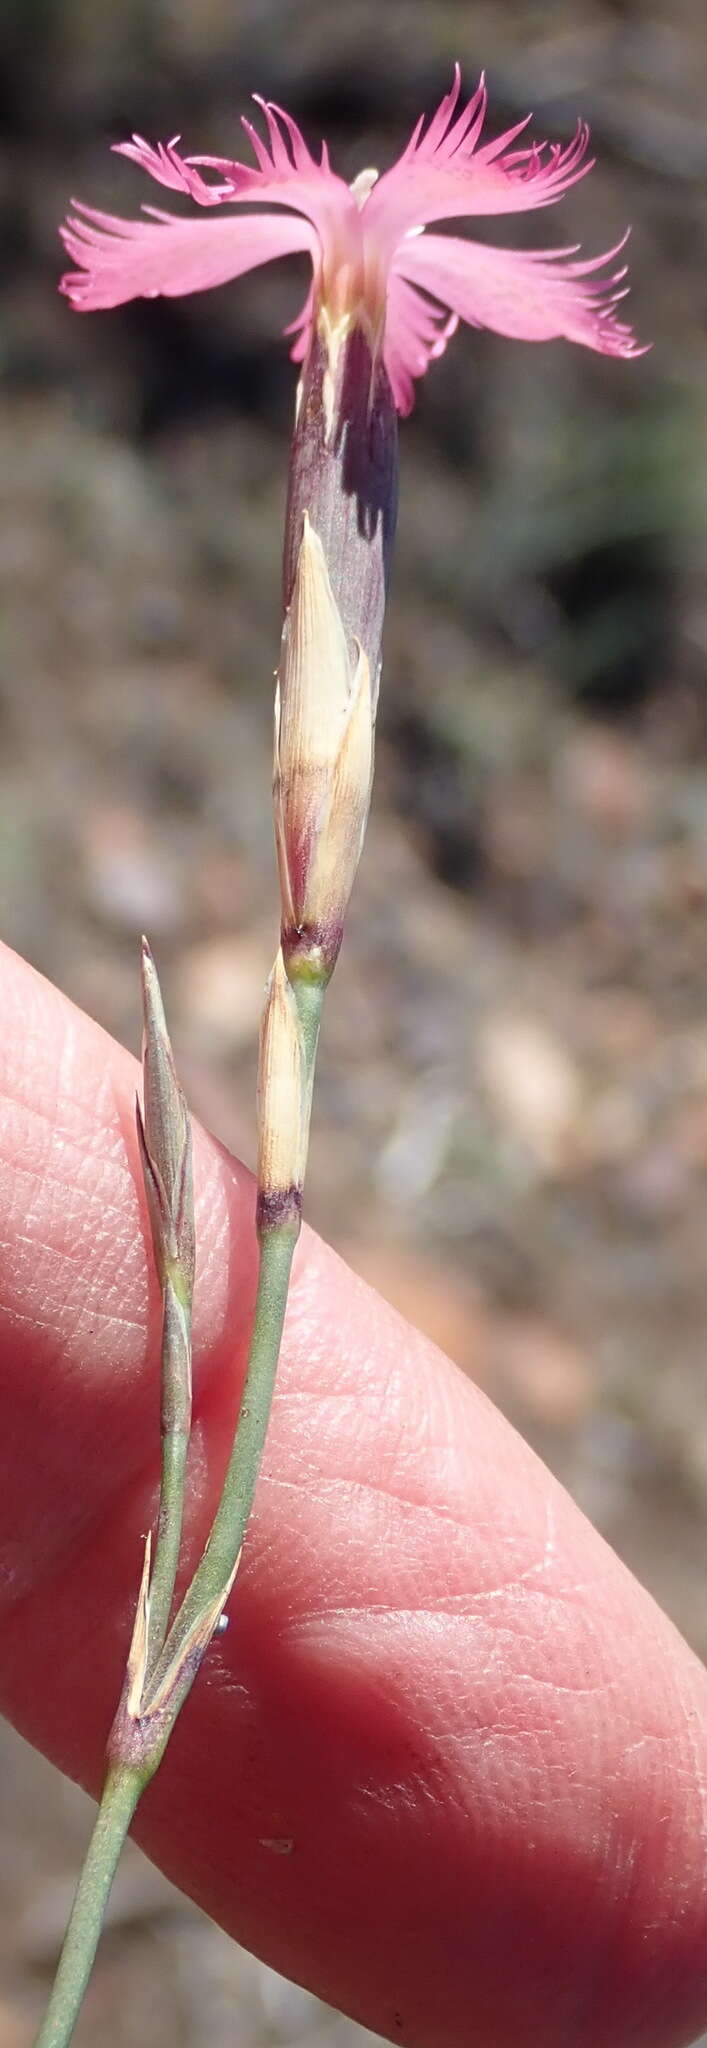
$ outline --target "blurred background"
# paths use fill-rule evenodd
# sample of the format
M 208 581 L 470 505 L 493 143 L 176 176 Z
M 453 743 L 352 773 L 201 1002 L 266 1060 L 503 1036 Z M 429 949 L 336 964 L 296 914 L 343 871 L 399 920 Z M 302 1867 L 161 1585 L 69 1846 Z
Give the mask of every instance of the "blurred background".
M 303 271 L 284 263 L 218 292 L 78 320 L 55 292 L 62 263 L 55 229 L 72 193 L 129 215 L 158 194 L 107 146 L 135 130 L 209 153 L 241 153 L 237 117 L 254 89 L 283 100 L 315 145 L 325 133 L 344 173 L 391 161 L 421 109 L 433 110 L 459 57 L 470 87 L 485 64 L 498 128 L 535 109 L 538 134 L 567 137 L 579 112 L 590 120 L 600 168 L 551 215 L 490 223 L 499 241 L 609 247 L 632 222 L 633 319 L 654 352 L 628 365 L 557 344 L 535 348 L 463 330 L 425 380 L 401 438 L 401 515 L 387 630 L 375 810 L 327 1014 L 314 1126 L 308 1211 L 350 1260 L 471 1372 L 522 1430 L 702 1654 L 707 1650 L 704 1568 L 707 1514 L 707 594 L 707 394 L 705 244 L 707 29 L 701 0 L 474 0 L 346 0 L 128 0 L 110 9 L 81 0 L 0 0 L 0 210 L 3 276 L 0 323 L 0 932 L 112 1031 L 138 1049 L 137 935 L 145 927 L 158 955 L 181 1072 L 194 1110 L 251 1160 L 256 1017 L 275 939 L 276 895 L 268 795 L 284 482 L 295 378 L 279 333 L 302 299 Z M 350 2046 L 366 2037 L 243 1956 L 129 1852 L 79 2039 L 118 2043 Z M 44 1997 L 87 1824 L 87 1804 L 6 1732 L 0 1752 L 0 2048 L 26 2048 Z

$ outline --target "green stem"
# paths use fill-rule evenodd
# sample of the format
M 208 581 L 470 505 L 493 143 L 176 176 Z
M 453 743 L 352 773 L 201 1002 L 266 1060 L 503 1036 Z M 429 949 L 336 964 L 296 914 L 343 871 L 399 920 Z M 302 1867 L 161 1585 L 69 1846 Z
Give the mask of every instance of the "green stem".
M 180 1552 L 188 1444 L 186 1435 L 170 1433 L 163 1441 L 160 1503 L 154 1565 L 150 1582 L 150 1610 L 146 1672 L 150 1675 L 157 1662 L 163 1647 L 171 1610 Z
M 220 1599 L 231 1578 L 243 1542 L 264 1448 L 281 1342 L 298 1225 L 290 1222 L 264 1229 L 261 1234 L 258 1282 L 249 1357 L 231 1457 L 206 1549 L 148 1681 L 146 1718 L 132 1725 L 143 1745 L 139 1764 L 116 1763 L 111 1766 L 79 1883 L 51 1999 L 34 2048 L 68 2048 L 91 1970 L 114 1872 L 139 1798 L 160 1763 L 179 1712 L 199 1668 L 203 1646 L 197 1657 L 190 1653 L 189 1639 L 203 1614 Z M 181 1432 L 172 1431 L 164 1444 L 157 1595 L 161 1614 L 171 1604 L 183 1486 Z M 307 1088 L 311 1089 L 324 990 L 323 985 L 296 989 L 305 1048 Z M 149 1697 L 176 1668 L 176 1674 L 150 1742 Z
M 162 1672 L 173 1662 L 202 1610 L 209 1606 L 229 1578 L 241 1549 L 262 1457 L 270 1411 L 297 1232 L 291 1223 L 266 1230 L 261 1240 L 258 1283 L 250 1351 L 234 1442 L 221 1496 L 205 1551 L 173 1624 L 154 1675 L 153 1685 L 158 1686 Z
M 319 979 L 315 980 L 291 973 L 290 978 L 296 1001 L 305 1058 L 306 1086 L 311 1090 L 313 1083 L 316 1056 L 323 1004 L 327 983 Z
M 299 1228 L 289 1222 L 267 1228 L 261 1235 L 258 1281 L 250 1351 L 234 1442 L 220 1500 L 203 1557 L 172 1626 L 153 1677 L 153 1688 L 172 1664 L 202 1611 L 208 1607 L 231 1576 L 242 1546 L 264 1448 L 282 1336 L 292 1262 Z M 325 986 L 321 983 L 301 983 L 295 989 L 305 1049 L 306 1087 L 311 1090 Z M 191 1677 L 178 1698 L 174 1719 L 191 1682 Z M 169 1730 L 174 1723 L 170 1712 Z
M 180 1609 L 151 1682 L 159 1683 L 160 1671 L 174 1660 L 199 1614 L 226 1583 L 241 1548 L 265 1442 L 297 1232 L 291 1226 L 268 1231 L 261 1242 L 258 1285 L 249 1360 L 232 1453 L 206 1551 Z M 34 2048 L 68 2048 L 93 1964 L 107 1900 L 120 1853 L 141 1793 L 159 1763 L 180 1710 L 198 1668 L 186 1663 L 182 1679 L 174 1688 L 167 1716 L 162 1718 L 150 1763 L 139 1769 L 117 1764 L 109 1772 L 79 1883 L 51 1998 Z M 179 1486 L 178 1458 L 167 1483 Z M 165 1594 L 169 1575 L 165 1562 L 163 1590 Z
M 119 1768 L 109 1771 L 77 1890 L 49 2003 L 34 2048 L 67 2048 L 89 1979 L 99 1939 L 105 1909 L 116 1867 L 145 1779 L 138 1771 Z
M 151 1578 L 147 1662 L 147 1677 L 151 1675 L 161 1653 L 168 1628 L 181 1547 L 186 1470 L 191 1414 L 191 1302 L 181 1300 L 172 1278 L 168 1275 L 165 1281 L 162 1345 L 162 1457 L 159 1513 L 155 1553 Z

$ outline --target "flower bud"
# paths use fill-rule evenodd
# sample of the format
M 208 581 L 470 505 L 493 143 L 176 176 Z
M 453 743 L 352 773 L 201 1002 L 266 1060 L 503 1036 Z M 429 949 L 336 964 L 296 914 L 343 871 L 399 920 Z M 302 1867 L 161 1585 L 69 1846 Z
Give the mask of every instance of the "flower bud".
M 362 646 L 350 650 L 332 590 L 322 545 L 305 512 L 290 609 L 284 626 L 275 712 L 275 822 L 282 901 L 282 941 L 290 969 L 307 959 L 326 979 L 333 969 L 341 941 L 344 916 L 358 863 L 370 801 L 373 760 L 374 712 L 369 664 Z
M 267 988 L 261 1025 L 257 1095 L 258 1127 L 258 1187 L 257 1220 L 259 1231 L 291 1221 L 299 1225 L 309 1117 L 301 1036 L 296 1001 L 286 973 L 282 954 L 279 950 Z

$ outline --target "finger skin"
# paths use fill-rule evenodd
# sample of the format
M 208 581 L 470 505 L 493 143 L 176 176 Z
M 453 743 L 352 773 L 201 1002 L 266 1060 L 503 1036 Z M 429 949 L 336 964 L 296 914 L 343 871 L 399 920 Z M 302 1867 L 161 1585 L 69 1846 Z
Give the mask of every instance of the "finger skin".
M 250 1948 L 389 2038 L 424 2048 L 672 2048 L 707 2025 L 707 1679 L 679 1637 L 526 1446 L 468 1381 L 307 1232 L 299 1249 L 271 1431 L 227 1633 L 214 1644 L 135 1825 L 135 1836 L 174 1880 Z M 155 1512 L 158 1431 L 157 1318 L 133 1129 L 136 1064 L 16 957 L 3 953 L 0 1069 L 0 1703 L 22 1733 L 95 1793 L 124 1663 L 145 1531 Z M 187 1544 L 193 1557 L 209 1525 L 236 1408 L 254 1286 L 252 1184 L 212 1140 L 197 1133 L 198 1296 L 195 1351 L 195 1429 Z

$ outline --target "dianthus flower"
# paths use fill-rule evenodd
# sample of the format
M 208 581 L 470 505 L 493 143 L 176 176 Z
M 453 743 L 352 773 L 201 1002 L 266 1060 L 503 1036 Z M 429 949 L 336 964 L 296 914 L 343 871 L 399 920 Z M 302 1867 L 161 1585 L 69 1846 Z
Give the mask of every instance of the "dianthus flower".
M 591 169 L 588 128 L 581 122 L 569 144 L 517 143 L 531 116 L 492 141 L 481 143 L 487 100 L 484 78 L 460 111 L 461 74 L 457 65 L 452 86 L 426 127 L 421 118 L 400 158 L 385 174 L 365 168 L 350 186 L 332 170 L 325 143 L 317 163 L 292 117 L 276 106 L 259 100 L 267 130 L 267 143 L 246 118 L 242 123 L 257 162 L 253 166 L 217 157 L 179 155 L 175 140 L 154 147 L 138 136 L 115 147 L 162 185 L 184 194 L 219 217 L 205 221 L 183 218 L 146 206 L 147 219 L 131 222 L 78 203 L 61 231 L 67 250 L 79 268 L 62 279 L 62 289 L 79 312 L 109 308 L 138 297 L 177 296 L 228 282 L 263 263 L 297 251 L 310 255 L 313 277 L 304 304 L 290 327 L 293 359 L 305 361 L 316 330 L 333 359 L 355 326 L 366 334 L 372 359 L 382 358 L 398 413 L 411 411 L 415 380 L 442 353 L 460 320 L 523 340 L 542 341 L 563 337 L 609 355 L 630 357 L 640 352 L 629 326 L 616 316 L 626 267 L 610 268 L 624 243 L 597 258 L 580 258 L 577 245 L 529 252 L 490 246 L 452 235 L 429 232 L 429 224 L 464 217 L 525 212 L 553 204 Z M 229 209 L 242 203 L 264 209 L 239 215 Z

